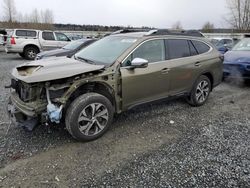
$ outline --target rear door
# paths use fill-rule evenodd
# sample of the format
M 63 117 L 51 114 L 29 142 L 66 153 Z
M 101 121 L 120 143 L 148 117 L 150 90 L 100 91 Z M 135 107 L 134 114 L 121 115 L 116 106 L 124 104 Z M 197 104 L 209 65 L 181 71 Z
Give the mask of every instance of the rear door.
M 206 56 L 200 55 L 201 54 L 209 51 L 210 47 L 206 45 L 204 51 L 198 51 L 194 44 L 195 42 L 196 46 L 201 45 L 204 43 L 197 41 L 192 42 L 191 40 L 185 39 L 170 39 L 166 40 L 166 45 L 168 50 L 169 56 L 169 61 L 168 61 L 170 72 L 169 70 L 170 84 L 170 91 L 171 95 L 175 95 L 182 94 L 186 92 L 189 92 L 197 78 L 202 72 L 203 71 L 205 62 L 204 61 L 208 59 Z
M 123 61 L 121 69 L 122 83 L 122 88 L 123 108 L 126 109 L 132 106 L 146 102 L 152 101 L 164 97 L 168 95 L 169 88 L 169 84 L 168 65 L 166 61 L 165 44 L 163 39 L 154 39 L 143 43 L 132 53 Z M 131 62 L 134 58 L 141 58 L 145 59 L 149 61 L 148 67 L 144 68 L 129 69 Z
M 54 32 L 46 31 L 42 31 L 40 38 L 40 43 L 42 47 L 42 50 L 45 51 L 54 49 L 58 48 L 58 42 L 55 37 Z

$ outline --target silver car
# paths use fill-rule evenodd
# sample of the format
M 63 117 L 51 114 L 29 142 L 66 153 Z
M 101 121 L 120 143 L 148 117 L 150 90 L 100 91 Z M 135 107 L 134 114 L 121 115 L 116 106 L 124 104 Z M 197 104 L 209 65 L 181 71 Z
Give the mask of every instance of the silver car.
M 59 32 L 47 31 L 36 30 L 20 29 L 14 29 L 13 31 L 9 33 L 6 43 L 5 51 L 8 53 L 19 53 L 20 56 L 26 59 L 30 60 L 34 60 L 36 56 L 39 52 L 63 47 L 64 46 L 70 42 L 70 39 L 64 34 Z

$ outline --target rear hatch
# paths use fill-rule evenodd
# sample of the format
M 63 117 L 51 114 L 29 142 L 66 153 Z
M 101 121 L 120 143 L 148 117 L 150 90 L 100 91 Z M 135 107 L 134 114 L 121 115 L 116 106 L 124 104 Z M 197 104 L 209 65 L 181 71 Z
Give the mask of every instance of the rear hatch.
M 10 31 L 8 35 L 7 40 L 6 46 L 9 47 L 7 46 L 18 45 L 22 45 L 20 44 L 24 41 L 23 40 L 27 39 L 31 40 L 29 39 L 36 39 L 37 37 L 37 31 L 33 30 L 12 30 L 14 31 Z

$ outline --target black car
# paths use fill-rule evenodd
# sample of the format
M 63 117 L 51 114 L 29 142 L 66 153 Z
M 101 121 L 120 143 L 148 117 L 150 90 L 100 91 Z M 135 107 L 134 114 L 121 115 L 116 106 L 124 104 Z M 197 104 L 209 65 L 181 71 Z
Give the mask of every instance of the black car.
M 96 39 L 82 39 L 74 41 L 73 41 L 68 44 L 65 46 L 61 48 L 53 50 L 42 52 L 37 55 L 36 60 L 38 60 L 49 57 L 54 57 L 67 56 L 71 56 L 73 55 L 82 49 L 96 41 Z

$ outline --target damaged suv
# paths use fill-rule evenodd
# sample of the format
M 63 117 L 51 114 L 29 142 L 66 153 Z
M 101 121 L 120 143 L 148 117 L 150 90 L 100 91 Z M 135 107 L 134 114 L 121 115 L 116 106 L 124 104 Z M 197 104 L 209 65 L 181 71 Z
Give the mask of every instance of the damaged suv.
M 188 102 L 193 106 L 201 106 L 206 102 L 212 89 L 220 83 L 222 79 L 222 58 L 219 52 L 204 38 L 196 36 L 195 32 L 180 32 L 182 33 L 158 30 L 153 30 L 145 32 L 122 32 L 108 36 L 92 44 L 79 52 L 72 57 L 53 58 L 31 62 L 15 67 L 12 72 L 11 91 L 10 101 L 8 105 L 8 110 L 14 122 L 31 130 L 37 125 L 42 124 L 65 123 L 67 131 L 76 139 L 80 141 L 88 141 L 93 140 L 101 136 L 107 131 L 111 124 L 115 113 L 117 114 L 141 104 L 173 96 L 185 96 Z

